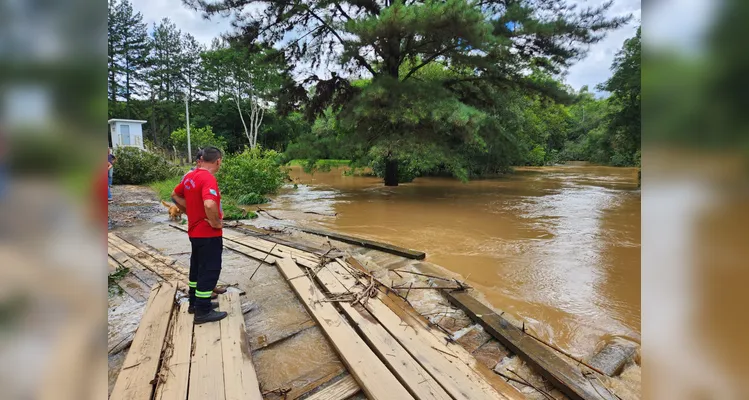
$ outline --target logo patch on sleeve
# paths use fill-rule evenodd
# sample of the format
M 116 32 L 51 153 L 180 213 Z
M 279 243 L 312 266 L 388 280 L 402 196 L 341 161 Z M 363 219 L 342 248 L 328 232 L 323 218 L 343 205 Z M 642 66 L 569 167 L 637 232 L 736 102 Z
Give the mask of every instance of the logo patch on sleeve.
M 217 193 L 215 189 L 209 189 L 209 193 L 215 196 L 217 196 Z

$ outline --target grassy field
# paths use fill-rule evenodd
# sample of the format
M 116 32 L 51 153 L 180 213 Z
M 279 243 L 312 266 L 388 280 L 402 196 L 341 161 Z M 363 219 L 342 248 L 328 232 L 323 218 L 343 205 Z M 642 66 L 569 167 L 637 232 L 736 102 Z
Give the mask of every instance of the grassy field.
M 160 199 L 171 202 L 171 194 L 173 190 L 180 181 L 182 177 L 179 176 L 165 180 L 154 182 L 148 186 L 157 193 Z

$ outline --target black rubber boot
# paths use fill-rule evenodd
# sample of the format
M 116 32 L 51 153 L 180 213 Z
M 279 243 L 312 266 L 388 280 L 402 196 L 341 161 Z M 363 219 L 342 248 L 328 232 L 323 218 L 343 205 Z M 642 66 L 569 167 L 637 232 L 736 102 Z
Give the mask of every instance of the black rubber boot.
M 214 310 L 218 308 L 219 307 L 219 303 L 217 302 L 211 302 L 211 309 Z M 188 313 L 190 314 L 194 314 L 195 310 L 194 305 L 190 305 L 188 308 Z
M 194 318 L 194 324 L 201 324 L 209 322 L 219 321 L 225 318 L 229 314 L 226 312 L 218 311 L 212 310 L 205 314 L 196 314 Z

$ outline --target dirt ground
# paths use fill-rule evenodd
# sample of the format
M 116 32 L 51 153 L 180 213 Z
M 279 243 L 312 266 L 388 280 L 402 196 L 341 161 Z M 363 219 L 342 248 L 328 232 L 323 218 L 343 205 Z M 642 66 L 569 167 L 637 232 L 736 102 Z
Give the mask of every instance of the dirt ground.
M 157 195 L 150 189 L 146 187 L 133 185 L 116 185 L 112 187 L 112 194 L 114 202 L 109 205 L 109 229 L 124 227 L 131 227 L 139 223 L 146 222 L 161 222 L 169 220 L 166 207 L 161 204 Z

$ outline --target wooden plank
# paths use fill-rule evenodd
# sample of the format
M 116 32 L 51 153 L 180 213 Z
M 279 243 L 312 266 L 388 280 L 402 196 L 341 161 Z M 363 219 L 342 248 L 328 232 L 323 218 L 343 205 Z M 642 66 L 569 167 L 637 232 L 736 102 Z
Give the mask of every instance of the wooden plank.
M 297 229 L 303 232 L 316 235 L 328 237 L 335 240 L 368 248 L 392 254 L 411 259 L 421 260 L 425 259 L 426 255 L 424 252 L 408 249 L 384 243 L 337 233 L 319 230 L 295 227 Z
M 434 378 L 417 362 L 411 356 L 367 311 L 360 307 L 356 307 L 346 302 L 339 302 L 339 306 L 345 315 L 351 320 L 370 347 L 389 368 L 406 388 L 415 398 L 423 400 L 436 399 L 450 400 L 451 398 Z M 331 293 L 344 293 L 348 291 L 326 267 L 316 274 L 315 279 Z
M 255 237 L 239 234 L 232 232 L 225 232 L 224 235 L 225 239 L 240 243 L 260 251 L 266 252 L 278 257 L 290 256 L 297 259 L 301 258 L 311 262 L 318 263 L 321 257 L 308 252 L 283 245 L 266 241 Z
M 140 279 L 144 283 L 149 286 L 149 290 L 161 281 L 162 279 L 139 262 L 126 254 L 111 242 L 108 243 L 108 254 L 111 260 L 112 259 L 122 267 L 129 269 L 131 273 Z
M 123 291 L 129 295 L 134 299 L 139 302 L 146 302 L 148 298 L 151 288 L 144 283 L 139 279 L 129 272 L 127 275 L 120 279 L 117 283 L 123 290 Z
M 128 256 L 137 261 L 164 280 L 183 281 L 187 281 L 187 274 L 182 271 L 169 266 L 158 260 L 148 253 L 136 247 L 120 238 L 113 233 L 109 233 L 109 240 L 110 246 L 114 245 Z
M 365 307 L 371 314 L 436 381 L 455 399 L 475 400 L 482 399 L 508 399 L 498 392 L 482 378 L 479 374 L 466 364 L 446 346 L 444 341 L 439 339 L 429 330 L 418 324 L 409 324 L 409 319 L 398 315 L 390 308 L 383 303 L 379 297 L 369 299 Z M 331 272 L 340 276 L 350 276 L 349 272 L 337 263 L 329 263 L 328 267 Z
M 303 251 L 319 256 L 324 254 L 325 250 L 300 243 L 293 242 L 280 238 L 276 237 L 271 234 L 255 231 L 246 227 L 233 227 L 233 229 L 246 235 L 258 238 L 267 241 L 287 246 L 288 247 Z
M 166 340 L 169 345 L 165 351 L 159 382 L 157 383 L 155 400 L 185 400 L 187 397 L 187 392 L 190 369 L 190 362 L 193 339 L 193 316 L 187 312 L 188 306 L 188 302 L 183 302 L 175 312 L 174 321 L 172 325 L 171 337 Z
M 324 388 L 303 399 L 305 400 L 343 400 L 354 395 L 360 391 L 360 389 L 355 379 L 350 374 L 346 373 L 344 377 L 338 380 L 332 384 Z
M 144 313 L 134 339 L 123 365 L 110 397 L 111 400 L 150 400 L 154 390 L 153 381 L 156 376 L 167 329 L 169 324 L 176 291 L 176 283 L 164 282 L 152 290 Z
M 261 261 L 265 259 L 265 262 L 270 264 L 275 262 L 275 258 L 288 256 L 290 255 L 296 260 L 306 266 L 313 267 L 319 264 L 319 257 L 303 251 L 291 248 L 284 248 L 284 246 L 274 246 L 274 243 L 266 242 L 264 243 L 256 238 L 245 235 L 229 232 L 225 230 L 223 238 L 224 247 L 228 248 L 242 254 Z M 182 226 L 170 225 L 176 229 L 186 231 Z
M 582 375 L 581 371 L 569 364 L 549 348 L 526 334 L 509 322 L 481 303 L 466 292 L 452 292 L 447 294 L 448 300 L 453 304 L 467 313 L 471 319 L 482 325 L 484 329 L 512 351 L 523 359 L 535 370 L 571 399 L 578 400 L 586 400 L 615 399 L 606 388 L 601 385 L 598 380 L 588 379 Z
M 189 390 L 188 400 L 225 400 L 223 360 L 220 322 L 210 322 L 194 326 L 194 346 L 190 369 Z
M 172 269 L 178 273 L 184 275 L 186 280 L 190 272 L 188 267 L 179 263 L 176 259 L 163 255 L 155 248 L 145 243 L 140 242 L 126 235 L 118 236 L 116 237 L 121 240 L 133 249 L 136 249 L 141 253 L 137 253 L 141 256 L 147 255 L 151 259 L 155 260 L 164 266 Z M 219 279 L 218 285 L 229 286 L 227 283 Z M 245 291 L 237 288 L 232 288 L 237 290 L 240 295 L 245 295 Z M 115 236 L 111 232 L 110 235 Z
M 336 310 L 332 304 L 319 301 L 320 294 L 312 281 L 304 275 L 302 271 L 291 258 L 284 257 L 277 260 L 276 264 L 280 272 L 287 280 L 309 312 L 318 323 L 346 365 L 349 371 L 370 399 L 409 399 L 413 398 Z
M 235 292 L 230 292 L 219 296 L 220 309 L 230 314 L 220 322 L 225 392 L 226 400 L 263 400 L 259 387 L 258 379 L 253 365 L 245 328 L 244 316 L 241 310 L 239 294 Z

